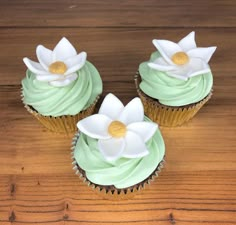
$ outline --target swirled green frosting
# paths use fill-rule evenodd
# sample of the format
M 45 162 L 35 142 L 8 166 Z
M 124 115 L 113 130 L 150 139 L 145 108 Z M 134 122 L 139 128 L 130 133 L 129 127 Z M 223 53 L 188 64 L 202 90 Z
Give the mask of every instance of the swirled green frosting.
M 153 69 L 148 66 L 148 62 L 142 62 L 139 67 L 139 72 L 142 79 L 140 85 L 140 89 L 147 95 L 157 100 L 164 105 L 171 106 L 182 106 L 198 102 L 207 96 L 210 92 L 213 85 L 213 80 L 212 73 L 208 73 L 192 77 L 187 80 L 187 81 L 168 76 L 165 72 L 159 71 Z M 158 52 L 154 52 L 151 56 L 150 62 L 161 56 Z
M 23 93 L 23 102 L 26 104 L 31 106 L 41 114 L 47 116 L 74 115 L 87 108 L 93 103 L 98 95 L 102 93 L 102 81 L 100 76 L 97 70 L 90 62 L 86 61 L 85 65 L 81 69 L 77 71 L 78 77 L 75 81 L 66 86 L 62 87 L 55 87 L 50 85 L 46 82 L 38 81 L 36 78 L 35 74 L 28 70 L 27 69 L 26 76 L 22 81 Z
M 165 147 L 163 139 L 161 134 L 159 130 L 157 130 L 153 137 L 146 143 L 149 153 L 146 157 L 130 159 L 128 158 L 121 158 L 115 161 L 111 162 L 106 161 L 103 157 L 98 148 L 97 140 L 89 137 L 82 133 L 81 133 L 79 138 L 76 144 L 74 155 L 75 159 L 78 164 L 86 173 L 87 178 L 92 182 L 99 185 L 113 185 L 117 188 L 126 188 L 134 185 L 144 180 L 151 175 L 163 158 L 165 153 Z

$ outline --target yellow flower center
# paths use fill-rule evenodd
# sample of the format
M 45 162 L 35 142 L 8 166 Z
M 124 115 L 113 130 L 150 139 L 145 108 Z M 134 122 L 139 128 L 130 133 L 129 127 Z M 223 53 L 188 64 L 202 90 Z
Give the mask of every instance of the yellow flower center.
M 65 63 L 61 61 L 57 61 L 53 63 L 49 66 L 49 70 L 51 73 L 58 74 L 63 74 L 67 71 L 67 67 Z
M 115 121 L 111 122 L 111 123 L 108 128 L 108 133 L 113 137 L 117 138 L 125 136 L 126 132 L 126 128 L 125 124 L 121 123 L 123 122 L 118 121 Z
M 171 59 L 172 59 L 173 62 L 178 65 L 182 65 L 186 64 L 189 60 L 189 59 L 188 55 L 184 52 L 178 52 L 174 54 Z

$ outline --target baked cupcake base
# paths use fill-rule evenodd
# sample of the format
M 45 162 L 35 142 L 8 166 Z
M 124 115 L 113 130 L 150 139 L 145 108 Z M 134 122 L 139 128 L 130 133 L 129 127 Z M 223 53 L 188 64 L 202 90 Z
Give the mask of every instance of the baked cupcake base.
M 105 199 L 112 200 L 122 200 L 129 199 L 133 197 L 143 189 L 147 187 L 151 182 L 153 182 L 156 177 L 158 177 L 158 174 L 161 170 L 165 161 L 164 159 L 160 162 L 150 176 L 141 182 L 127 188 L 122 189 L 118 189 L 114 186 L 113 185 L 105 186 L 96 184 L 87 179 L 85 171 L 81 168 L 79 166 L 76 161 L 74 157 L 74 152 L 77 141 L 79 137 L 79 131 L 74 137 L 72 142 L 72 146 L 71 150 L 72 158 L 73 170 L 75 170 L 76 175 L 78 175 L 83 182 L 87 184 L 87 186 L 91 187 L 95 192 L 103 198 Z
M 179 126 L 183 124 L 193 118 L 194 116 L 211 97 L 212 95 L 212 91 L 202 100 L 196 103 L 183 106 L 176 107 L 163 105 L 159 101 L 148 96 L 144 93 L 142 91 L 139 87 L 140 82 L 141 78 L 138 72 L 137 72 L 134 79 L 135 81 L 136 89 L 140 98 L 141 98 L 142 102 L 144 106 L 145 115 L 146 115 L 153 121 L 157 123 L 162 126 L 172 127 Z
M 82 111 L 75 115 L 68 115 L 55 117 L 51 116 L 44 116 L 39 113 L 32 108 L 31 106 L 27 105 L 25 105 L 25 107 L 29 113 L 30 113 L 44 126 L 49 130 L 56 133 L 73 133 L 77 131 L 77 127 L 76 125 L 78 121 L 90 115 L 94 112 L 96 104 L 100 97 L 101 96 L 98 96 L 93 103 L 87 109 Z

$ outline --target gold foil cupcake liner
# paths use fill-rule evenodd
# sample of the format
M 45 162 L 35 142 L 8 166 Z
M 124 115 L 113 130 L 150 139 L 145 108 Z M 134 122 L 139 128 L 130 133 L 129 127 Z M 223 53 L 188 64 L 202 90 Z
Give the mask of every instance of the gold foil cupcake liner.
M 135 81 L 136 89 L 140 98 L 141 98 L 144 108 L 145 114 L 153 121 L 163 126 L 172 127 L 179 126 L 193 118 L 195 115 L 211 97 L 212 95 L 212 89 L 211 92 L 204 99 L 194 104 L 189 105 L 185 106 L 177 107 L 166 106 L 161 104 L 156 100 L 146 95 L 140 90 L 139 86 L 140 80 L 140 76 L 138 72 L 137 72 L 134 79 Z
M 157 178 L 161 170 L 164 166 L 165 160 L 163 159 L 159 164 L 154 172 L 150 175 L 148 179 L 145 180 L 145 182 L 140 182 L 140 184 L 138 185 L 133 185 L 136 186 L 132 188 L 118 189 L 106 189 L 106 187 L 95 184 L 88 180 L 84 174 L 80 171 L 77 165 L 77 163 L 74 156 L 75 147 L 79 137 L 79 133 L 80 132 L 76 133 L 74 137 L 73 136 L 71 151 L 72 156 L 71 158 L 72 160 L 73 170 L 75 170 L 75 174 L 78 175 L 81 180 L 97 194 L 103 198 L 103 199 L 110 200 L 115 200 L 115 201 L 131 199 L 132 198 L 142 190 L 148 188 L 151 183 Z
M 78 121 L 90 115 L 94 112 L 96 104 L 100 96 L 98 96 L 92 104 L 86 109 L 82 111 L 75 115 L 68 115 L 53 117 L 55 116 L 43 116 L 28 105 L 24 104 L 25 107 L 29 113 L 30 113 L 44 126 L 49 130 L 56 133 L 67 133 L 65 134 L 73 133 L 77 131 L 77 127 L 76 125 Z M 24 103 L 23 98 L 23 94 L 22 97 L 22 102 Z

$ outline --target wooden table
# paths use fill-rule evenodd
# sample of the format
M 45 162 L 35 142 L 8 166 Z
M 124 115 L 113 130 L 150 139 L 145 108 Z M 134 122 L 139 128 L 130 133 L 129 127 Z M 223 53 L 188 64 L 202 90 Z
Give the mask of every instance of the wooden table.
M 0 225 L 19 224 L 70 224 L 93 225 L 108 224 L 135 225 L 146 224 L 153 225 L 178 224 L 183 225 L 194 224 L 236 224 L 236 69 L 235 65 L 236 51 L 236 1 L 231 0 L 217 1 L 194 1 L 184 0 L 178 1 L 156 0 L 134 1 L 111 1 L 41 0 L 0 0 L 0 108 Z M 154 37 L 177 41 L 192 30 L 196 30 L 198 46 L 219 46 L 210 63 L 214 76 L 214 94 L 211 100 L 191 122 L 179 128 L 161 128 L 166 144 L 166 166 L 155 183 L 131 200 L 116 202 L 104 200 L 95 194 L 79 180 L 72 169 L 70 154 L 71 137 L 50 133 L 38 123 L 23 107 L 20 96 L 21 80 L 25 75 L 26 68 L 22 61 L 22 57 L 26 56 L 36 60 L 35 47 L 40 43 L 51 49 L 65 35 L 76 47 L 79 51 L 85 50 L 88 54 L 88 59 L 96 65 L 100 72 L 104 83 L 104 95 L 110 91 L 118 96 L 126 103 L 136 96 L 133 77 L 140 63 L 148 59 L 151 52 L 155 50 L 151 42 Z

